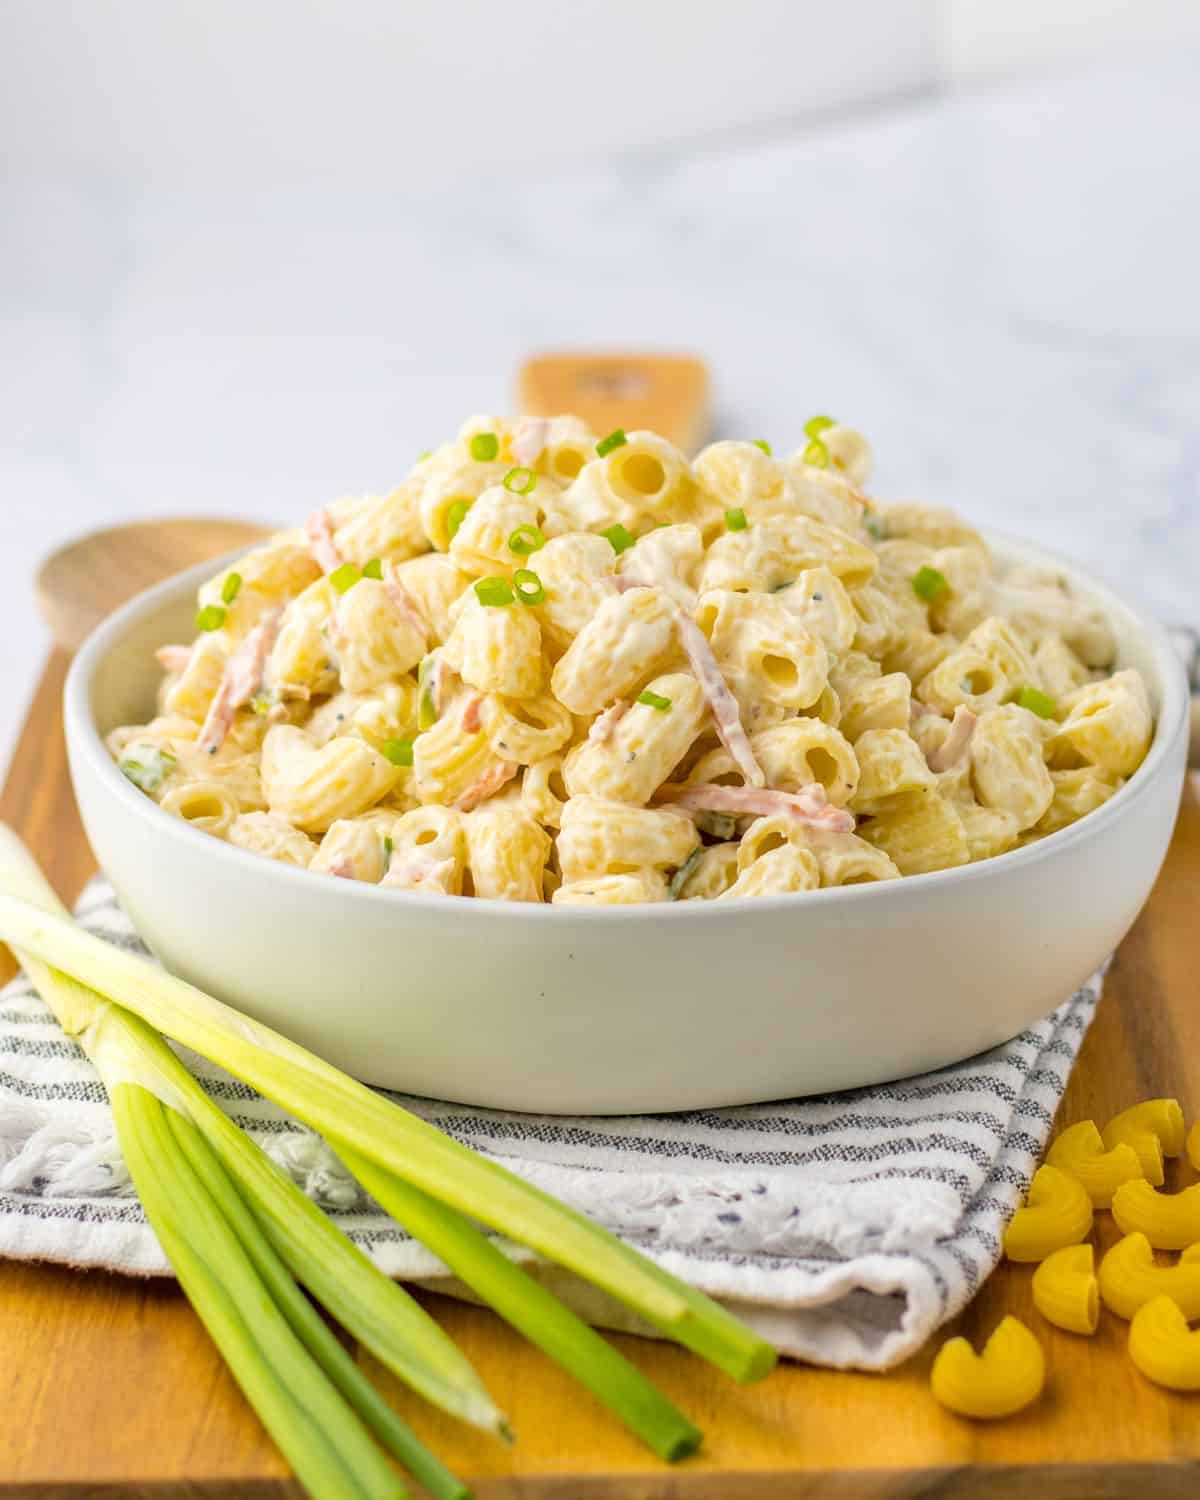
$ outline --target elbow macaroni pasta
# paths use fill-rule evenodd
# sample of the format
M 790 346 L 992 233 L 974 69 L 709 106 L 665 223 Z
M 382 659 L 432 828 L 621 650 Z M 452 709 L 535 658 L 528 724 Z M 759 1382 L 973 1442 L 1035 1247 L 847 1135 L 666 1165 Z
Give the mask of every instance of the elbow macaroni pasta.
M 936 1356 L 930 1376 L 931 1392 L 940 1403 L 958 1414 L 978 1419 L 992 1419 L 1010 1416 L 1030 1405 L 1038 1398 L 1045 1384 L 1045 1360 L 1041 1347 L 1033 1333 L 1015 1317 L 1005 1316 L 978 1355 L 965 1338 L 957 1337 L 946 1342 Z
M 383 495 L 342 499 L 243 555 L 199 589 L 196 641 L 163 647 L 157 718 L 113 731 L 108 743 L 122 773 L 167 811 L 245 850 L 308 870 L 406 891 L 568 905 L 737 899 L 902 878 L 994 857 L 1065 828 L 1116 795 L 1146 754 L 1155 726 L 1142 678 L 1120 663 L 1107 621 L 1049 569 L 997 567 L 980 535 L 950 511 L 917 503 L 881 507 L 866 495 L 873 455 L 864 435 L 836 421 L 785 458 L 759 443 L 718 441 L 690 460 L 654 432 L 594 434 L 577 417 L 507 419 L 477 414 Z M 1139 1169 L 1154 1185 L 1179 1130 L 1146 1110 L 1110 1124 L 1101 1150 L 1094 1134 L 1063 1137 L 1058 1158 L 1101 1204 Z M 1127 1211 L 1153 1207 L 1127 1192 Z
M 1065 1330 L 1091 1336 L 1098 1329 L 1100 1304 L 1099 1285 L 1095 1272 L 1095 1254 L 1091 1244 L 1075 1244 L 1060 1248 L 1041 1261 L 1034 1273 L 1031 1286 L 1033 1301 L 1038 1310 L 1048 1321 Z
M 1010 1260 L 1021 1262 L 1039 1262 L 1058 1249 L 1081 1242 L 1091 1231 L 1093 1219 L 1092 1203 L 1082 1183 L 1066 1173 L 1048 1165 L 1039 1168 L 1035 1174 L 1024 1206 L 1018 1209 L 1009 1224 L 1004 1237 L 1004 1252 Z

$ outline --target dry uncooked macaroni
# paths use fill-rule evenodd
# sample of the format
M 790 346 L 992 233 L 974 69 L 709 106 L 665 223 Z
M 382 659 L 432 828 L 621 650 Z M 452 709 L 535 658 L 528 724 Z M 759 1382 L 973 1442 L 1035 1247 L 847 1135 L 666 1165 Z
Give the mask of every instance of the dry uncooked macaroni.
M 123 773 L 167 810 L 248 851 L 319 872 L 408 891 L 585 905 L 749 897 L 884 880 L 964 865 L 1052 834 L 1106 802 L 1143 760 L 1154 728 L 1146 691 L 1136 672 L 1115 669 L 1115 645 L 1104 619 L 1051 570 L 997 567 L 978 533 L 949 511 L 915 504 L 882 506 L 867 497 L 871 449 L 855 430 L 815 417 L 795 453 L 775 457 L 764 442 L 718 442 L 690 461 L 653 432 L 594 434 L 576 419 L 474 417 L 388 495 L 338 501 L 251 551 L 200 590 L 195 642 L 162 647 L 158 716 L 109 737 Z

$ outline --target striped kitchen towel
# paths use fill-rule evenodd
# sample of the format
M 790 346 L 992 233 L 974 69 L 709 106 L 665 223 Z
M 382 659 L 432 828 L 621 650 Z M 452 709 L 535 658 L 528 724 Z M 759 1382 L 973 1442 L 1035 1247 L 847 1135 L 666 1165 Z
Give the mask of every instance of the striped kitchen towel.
M 1041 1155 L 1069 1072 L 1100 996 L 1099 973 L 1043 1021 L 1001 1047 L 944 1070 L 875 1087 L 802 1100 L 673 1115 L 605 1118 L 541 1117 L 403 1097 L 401 1102 L 456 1137 L 591 1215 L 682 1277 L 733 1307 L 787 1354 L 839 1368 L 884 1369 L 907 1357 L 975 1292 L 998 1261 L 1002 1231 Z M 0 1254 L 145 1275 L 169 1270 L 132 1190 L 115 1145 L 106 1094 L 77 1046 L 66 1039 L 22 976 L 0 993 Z M 323 1143 L 249 1088 L 192 1054 L 184 1054 L 207 1089 L 387 1273 L 457 1292 L 439 1263 L 368 1200 Z M 106 883 L 97 880 L 84 893 L 77 912 L 86 927 L 122 945 L 141 947 Z M 615 1305 L 552 1267 L 537 1272 L 595 1323 L 645 1332 Z

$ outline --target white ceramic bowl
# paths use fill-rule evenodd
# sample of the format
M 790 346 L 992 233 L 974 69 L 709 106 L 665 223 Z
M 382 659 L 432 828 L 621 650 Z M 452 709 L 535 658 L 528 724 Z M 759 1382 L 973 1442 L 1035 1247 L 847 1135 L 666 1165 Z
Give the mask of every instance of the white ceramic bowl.
M 713 1107 L 843 1089 L 942 1066 L 1008 1039 L 1064 1000 L 1124 936 L 1145 900 L 1164 857 L 1179 803 L 1186 748 L 1187 685 L 1165 633 L 1063 563 L 1035 549 L 991 538 L 1000 559 L 1058 566 L 1109 616 L 1120 644 L 1120 662 L 1144 673 L 1158 717 L 1155 741 L 1142 767 L 1103 808 L 1045 841 L 969 867 L 880 884 L 744 901 L 612 908 L 560 908 L 408 894 L 311 874 L 241 851 L 160 810 L 118 773 L 100 737 L 118 724 L 144 721 L 153 714 L 157 645 L 191 637 L 196 586 L 220 564 L 194 569 L 134 599 L 92 634 L 75 659 L 65 690 L 66 729 L 74 788 L 94 851 L 146 942 L 172 970 L 272 1025 L 362 1079 L 408 1092 L 517 1110 L 593 1114 Z

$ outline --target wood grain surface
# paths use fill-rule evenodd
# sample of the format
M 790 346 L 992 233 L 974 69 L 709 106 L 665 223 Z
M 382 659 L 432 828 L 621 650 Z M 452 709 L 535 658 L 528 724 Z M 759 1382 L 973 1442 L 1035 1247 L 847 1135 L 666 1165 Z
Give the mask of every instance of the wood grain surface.
M 189 566 L 239 548 L 248 548 L 270 532 L 260 523 L 220 518 L 179 518 L 136 522 L 95 531 L 66 543 L 45 559 L 38 571 L 35 588 L 39 609 L 50 628 L 57 645 L 74 651 L 97 624 L 125 600 Z
M 885 1376 L 835 1373 L 789 1363 L 756 1387 L 740 1388 L 674 1347 L 625 1337 L 615 1341 L 706 1430 L 702 1454 L 672 1470 L 655 1463 L 582 1391 L 487 1312 L 432 1295 L 424 1299 L 478 1367 L 518 1431 L 511 1451 L 422 1407 L 364 1352 L 358 1357 L 389 1398 L 484 1500 L 594 1500 L 933 1500 L 1193 1500 L 1200 1495 L 1200 1397 L 1167 1394 L 1142 1379 L 1125 1356 L 1126 1325 L 1107 1314 L 1092 1341 L 1057 1331 L 1040 1320 L 1030 1305 L 1030 1268 L 1004 1264 L 961 1318 L 905 1366 Z M 292 1496 L 299 1493 L 174 1283 L 0 1262 L 0 1496 L 54 1497 Z M 1064 1104 L 1061 1122 L 1106 1117 L 1142 1096 L 1177 1094 L 1190 1120 L 1200 1112 L 1200 805 L 1189 792 L 1166 866 L 1147 908 L 1121 949 Z M 0 814 L 30 841 L 61 893 L 70 899 L 93 869 L 68 786 L 59 707 L 65 656 L 50 661 L 0 804 Z M 1028 1320 L 1044 1343 L 1051 1377 L 1035 1408 L 1005 1423 L 971 1424 L 940 1410 L 928 1393 L 929 1365 L 941 1338 L 957 1331 L 979 1341 L 1006 1311 Z M 1182 1187 L 1197 1174 L 1174 1162 L 1167 1186 Z M 1097 1216 L 1101 1250 L 1116 1237 L 1107 1214 Z M 0 978 L 11 972 L 0 950 Z

